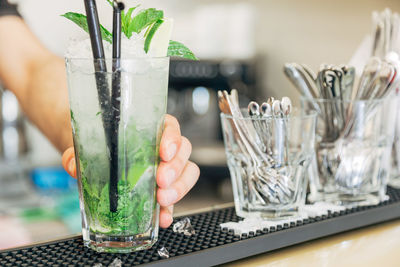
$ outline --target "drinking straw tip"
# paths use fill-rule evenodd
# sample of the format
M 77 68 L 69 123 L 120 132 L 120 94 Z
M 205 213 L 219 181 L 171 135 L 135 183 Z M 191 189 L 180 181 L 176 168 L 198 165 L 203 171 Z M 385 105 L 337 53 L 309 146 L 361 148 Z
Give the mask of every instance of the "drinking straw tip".
M 114 0 L 113 2 L 113 6 L 114 8 L 119 10 L 120 11 L 125 9 L 125 4 L 122 2 L 121 2 Z

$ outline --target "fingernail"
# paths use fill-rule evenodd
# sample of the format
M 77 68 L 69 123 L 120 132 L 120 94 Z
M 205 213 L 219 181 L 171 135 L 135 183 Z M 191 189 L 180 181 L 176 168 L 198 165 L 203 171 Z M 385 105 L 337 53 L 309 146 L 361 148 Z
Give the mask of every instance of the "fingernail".
M 165 177 L 166 187 L 168 187 L 174 182 L 176 175 L 175 170 L 171 169 L 170 169 L 168 170 L 167 171 Z
M 74 164 L 75 160 L 75 158 L 71 158 L 68 165 L 68 173 L 73 176 L 74 174 L 75 168 Z
M 178 196 L 177 191 L 173 189 L 168 189 L 168 191 L 167 189 L 165 193 L 166 195 L 166 200 L 169 206 L 170 205 L 172 204 L 177 200 Z
M 167 158 L 168 156 L 167 161 L 173 160 L 171 159 L 175 156 L 177 149 L 177 145 L 174 143 L 173 143 L 169 145 L 167 151 Z
M 173 221 L 173 217 L 172 214 L 168 216 L 169 224 L 170 225 L 171 225 Z
M 174 207 L 173 205 L 169 206 L 167 208 L 171 215 L 173 215 Z

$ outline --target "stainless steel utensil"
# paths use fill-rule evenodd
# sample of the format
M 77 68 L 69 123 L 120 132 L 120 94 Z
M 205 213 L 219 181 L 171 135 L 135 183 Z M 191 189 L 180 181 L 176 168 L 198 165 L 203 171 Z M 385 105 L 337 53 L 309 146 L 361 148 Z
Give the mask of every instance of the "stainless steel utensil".
M 302 95 L 304 95 L 307 97 L 311 99 L 313 98 L 317 98 L 317 96 L 308 83 L 305 79 L 300 73 L 298 69 L 292 64 L 285 64 L 284 68 L 284 72 L 285 74 Z
M 281 101 L 281 109 L 283 113 L 284 116 L 288 116 L 291 112 L 292 108 L 292 103 L 289 97 L 283 97 Z
M 262 125 L 266 138 L 266 144 L 265 142 L 266 148 L 266 153 L 272 157 L 273 156 L 272 141 L 270 137 L 272 136 L 272 132 L 271 128 L 270 121 L 266 120 L 261 120 Z M 264 102 L 260 107 L 260 112 L 261 118 L 265 118 L 272 117 L 272 108 L 270 104 L 266 102 Z
M 354 86 L 355 78 L 355 69 L 354 67 L 342 66 L 341 68 L 344 74 L 342 81 L 341 88 L 342 86 L 342 96 L 344 101 L 350 101 L 351 99 Z
M 267 141 L 268 137 L 264 131 L 263 126 L 260 119 L 259 121 L 257 118 L 261 117 L 260 116 L 260 108 L 257 102 L 253 101 L 251 101 L 248 106 L 248 113 L 250 117 L 255 118 L 255 119 L 251 120 L 255 130 L 254 135 L 255 140 L 258 145 L 262 148 L 262 151 L 267 151 Z
M 250 178 L 249 176 L 250 186 L 259 200 L 264 203 L 284 203 L 292 197 L 293 191 L 293 185 L 289 177 L 281 175 L 270 167 L 268 156 L 264 153 L 259 148 L 250 137 L 248 128 L 250 124 L 240 123 L 244 121 L 238 105 L 231 95 L 230 95 L 226 91 L 218 93 L 219 100 L 219 104 L 221 111 L 232 116 L 232 126 L 239 141 L 242 151 L 252 162 L 252 173 Z

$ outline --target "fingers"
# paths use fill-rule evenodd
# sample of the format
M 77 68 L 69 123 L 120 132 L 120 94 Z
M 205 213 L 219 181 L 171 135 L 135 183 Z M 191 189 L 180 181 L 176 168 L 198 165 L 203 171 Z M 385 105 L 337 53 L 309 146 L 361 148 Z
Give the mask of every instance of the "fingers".
M 170 161 L 166 162 L 161 162 L 158 168 L 157 173 L 157 183 L 160 188 L 166 188 L 170 187 L 173 182 L 181 175 L 189 159 L 190 155 L 192 151 L 192 145 L 186 137 L 181 137 L 181 143 L 180 148 L 178 152 L 174 158 Z
M 159 188 L 157 192 L 157 199 L 160 205 L 164 207 L 169 206 L 174 204 L 185 196 L 190 189 L 194 186 L 198 179 L 200 172 L 198 166 L 192 162 L 188 161 L 181 175 L 170 187 L 166 188 Z
M 166 207 L 161 207 L 160 212 L 160 217 L 159 223 L 160 227 L 165 228 L 167 228 L 172 224 L 173 220 L 173 205 Z
M 73 147 L 69 147 L 63 154 L 62 159 L 62 164 L 64 168 L 68 173 L 70 175 L 75 178 L 76 178 L 76 169 L 75 154 L 74 149 Z
M 180 127 L 178 122 L 176 118 L 172 116 L 167 114 L 165 117 L 165 122 L 163 134 L 161 139 L 160 148 L 160 157 L 162 161 L 169 161 L 174 158 L 181 144 L 181 136 Z
M 191 144 L 187 138 L 181 136 L 179 124 L 175 117 L 166 114 L 165 121 L 165 125 L 160 145 L 160 157 L 162 161 L 159 166 L 157 172 L 157 183 L 159 187 L 157 193 L 157 197 L 158 201 L 161 206 L 160 213 L 160 227 L 165 228 L 169 227 L 173 221 L 173 207 L 172 205 L 184 197 L 197 181 L 199 176 L 199 169 L 196 164 L 188 161 L 192 150 Z

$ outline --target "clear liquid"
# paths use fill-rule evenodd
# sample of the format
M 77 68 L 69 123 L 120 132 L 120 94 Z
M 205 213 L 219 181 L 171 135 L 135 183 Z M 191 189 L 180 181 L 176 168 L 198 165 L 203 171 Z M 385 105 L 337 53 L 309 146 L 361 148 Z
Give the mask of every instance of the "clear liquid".
M 81 209 L 84 241 L 86 245 L 100 252 L 128 252 L 148 248 L 156 242 L 158 234 L 158 223 L 159 209 L 156 200 L 156 174 L 159 158 L 158 148 L 161 137 L 166 106 L 168 83 L 168 60 L 156 67 L 151 60 L 145 62 L 141 65 L 139 60 L 121 72 L 121 96 L 120 115 L 118 135 L 117 211 L 110 211 L 110 165 L 111 159 L 104 128 L 104 124 L 109 123 L 114 119 L 110 111 L 103 111 L 99 102 L 95 74 L 77 70 L 69 66 L 68 73 L 71 113 L 74 137 L 74 143 L 77 159 Z M 111 90 L 112 73 L 107 73 L 107 87 Z

